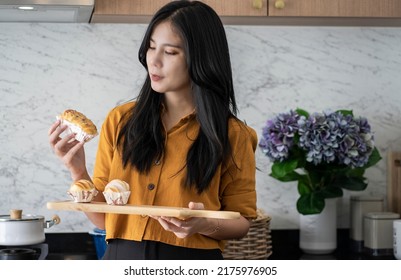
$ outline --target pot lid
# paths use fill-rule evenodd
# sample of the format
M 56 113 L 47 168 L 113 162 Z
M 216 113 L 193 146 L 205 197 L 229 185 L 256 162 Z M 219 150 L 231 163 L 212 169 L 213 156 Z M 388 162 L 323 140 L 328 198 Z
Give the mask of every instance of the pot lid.
M 0 215 L 0 222 L 22 221 L 31 221 L 44 220 L 44 216 L 36 215 L 32 215 L 30 214 L 26 215 L 22 215 L 22 210 L 18 210 L 12 209 L 14 210 L 10 210 L 10 214 L 8 215 Z
M 389 219 L 393 220 L 395 219 L 399 219 L 400 215 L 398 213 L 390 212 L 369 212 L 364 214 L 364 217 L 370 219 L 381 219 L 379 220 L 385 219 Z
M 28 221 L 43 220 L 44 218 L 44 216 L 34 215 L 23 215 L 22 214 L 21 219 L 14 219 L 9 216 L 11 215 L 0 215 L 0 222 L 15 221 Z

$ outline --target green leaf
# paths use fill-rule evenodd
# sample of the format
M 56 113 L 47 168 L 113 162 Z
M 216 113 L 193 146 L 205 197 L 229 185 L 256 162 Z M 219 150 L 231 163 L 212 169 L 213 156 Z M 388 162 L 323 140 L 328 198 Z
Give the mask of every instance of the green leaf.
M 312 192 L 312 190 L 310 186 L 306 183 L 306 180 L 299 180 L 298 183 L 298 191 L 301 196 L 304 195 L 306 195 Z
M 359 168 L 356 168 L 350 169 L 346 172 L 346 176 L 351 177 L 363 177 L 363 176 L 365 172 L 365 168 L 363 167 Z
M 309 180 L 310 180 L 311 188 L 314 189 L 318 188 L 319 184 L 325 176 L 325 172 L 321 172 L 320 170 L 316 169 L 308 169 L 307 172 Z
M 327 189 L 340 188 L 355 191 L 360 191 L 365 190 L 367 186 L 366 179 L 365 177 L 361 176 L 338 176 L 334 178 L 334 179 L 331 183 L 327 185 Z
M 280 177 L 275 177 L 275 174 L 271 173 L 270 176 L 282 182 L 298 181 L 300 175 L 296 172 L 294 171 L 289 173 L 284 176 Z
M 325 199 L 328 198 L 332 198 L 341 197 L 343 196 L 343 192 L 341 187 L 334 186 L 332 187 L 329 186 L 325 188 L 321 191 L 321 193 Z
M 364 177 L 344 177 L 342 183 L 342 188 L 353 191 L 362 191 L 366 189 L 367 185 L 367 184 Z
M 375 147 L 372 152 L 367 163 L 363 168 L 365 168 L 365 169 L 374 165 L 379 162 L 382 158 L 377 148 Z
M 304 116 L 307 118 L 309 117 L 309 113 L 306 111 L 300 108 L 297 108 L 295 111 L 299 114 L 297 115 Z
M 291 159 L 293 160 L 289 160 L 282 162 L 277 162 L 273 163 L 272 168 L 272 177 L 276 178 L 277 179 L 287 176 L 287 174 L 291 173 L 297 168 L 298 164 L 298 160 L 296 159 Z
M 349 115 L 353 116 L 353 111 L 351 110 L 346 110 L 343 109 L 335 111 L 341 113 L 345 116 Z
M 304 215 L 316 214 L 321 213 L 324 208 L 325 204 L 324 198 L 321 194 L 317 193 L 308 193 L 310 194 L 301 195 L 297 202 L 297 208 L 298 212 Z

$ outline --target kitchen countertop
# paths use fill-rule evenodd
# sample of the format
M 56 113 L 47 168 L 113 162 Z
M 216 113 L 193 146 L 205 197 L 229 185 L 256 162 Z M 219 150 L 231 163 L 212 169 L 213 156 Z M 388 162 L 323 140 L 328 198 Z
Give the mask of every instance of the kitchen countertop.
M 278 260 L 393 260 L 396 258 L 392 255 L 374 256 L 364 252 L 357 253 L 351 250 L 351 243 L 349 237 L 349 229 L 337 229 L 337 249 L 331 254 L 320 255 L 304 254 L 299 247 L 299 230 L 272 230 L 271 234 L 273 247 L 272 250 L 272 254 L 269 259 Z
M 299 248 L 299 230 L 271 230 L 272 244 L 272 255 L 268 258 L 271 260 L 394 260 L 394 255 L 376 256 L 372 256 L 365 253 L 357 253 L 350 250 L 349 229 L 338 229 L 337 240 L 338 247 L 332 254 L 322 255 L 314 255 L 304 254 Z M 93 238 L 89 233 L 47 233 L 45 242 L 49 245 L 49 253 L 46 259 L 51 260 L 69 259 L 84 260 L 97 260 L 96 250 Z

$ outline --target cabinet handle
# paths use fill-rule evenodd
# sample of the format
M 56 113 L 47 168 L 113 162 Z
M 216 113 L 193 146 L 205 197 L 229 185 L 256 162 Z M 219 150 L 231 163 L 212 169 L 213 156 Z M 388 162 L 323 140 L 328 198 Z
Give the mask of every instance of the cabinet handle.
M 261 9 L 263 6 L 263 0 L 253 0 L 253 8 L 257 9 Z
M 285 2 L 282 0 L 279 0 L 275 1 L 275 8 L 279 9 L 283 9 L 285 6 Z

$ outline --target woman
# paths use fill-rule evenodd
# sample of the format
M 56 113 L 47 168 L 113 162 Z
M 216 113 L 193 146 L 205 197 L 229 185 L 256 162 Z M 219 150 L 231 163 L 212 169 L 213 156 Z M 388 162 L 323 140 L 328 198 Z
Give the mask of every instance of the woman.
M 139 51 L 139 59 L 147 71 L 147 76 L 140 93 L 136 100 L 116 107 L 110 112 L 102 126 L 93 177 L 89 176 L 85 163 L 83 143 L 72 141 L 73 135 L 60 138 L 60 134 L 67 128 L 55 122 L 49 130 L 49 141 L 55 153 L 64 163 L 69 170 L 74 181 L 81 179 L 92 180 L 99 192 L 94 200 L 105 201 L 102 192 L 106 184 L 113 179 L 120 179 L 130 183 L 131 193 L 128 204 L 185 207 L 199 209 L 237 211 L 241 213 L 241 218 L 232 220 L 204 218 L 192 218 L 185 220 L 169 217 L 156 217 L 95 213 L 85 213 L 97 227 L 106 229 L 108 244 L 104 259 L 222 259 L 224 240 L 243 237 L 249 230 L 249 219 L 256 217 L 255 165 L 255 152 L 257 141 L 256 132 L 236 118 L 237 108 L 235 100 L 228 46 L 224 28 L 217 14 L 207 5 L 197 1 L 175 1 L 167 4 L 155 14 L 148 27 Z

